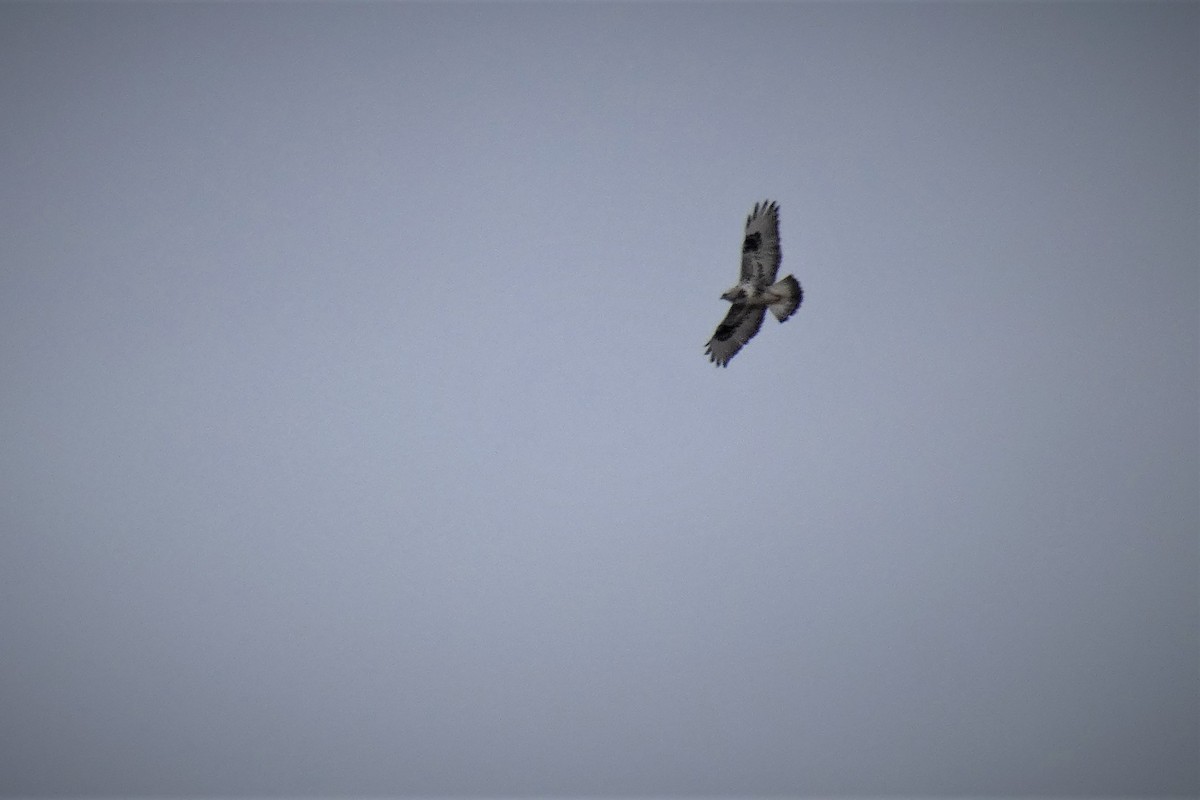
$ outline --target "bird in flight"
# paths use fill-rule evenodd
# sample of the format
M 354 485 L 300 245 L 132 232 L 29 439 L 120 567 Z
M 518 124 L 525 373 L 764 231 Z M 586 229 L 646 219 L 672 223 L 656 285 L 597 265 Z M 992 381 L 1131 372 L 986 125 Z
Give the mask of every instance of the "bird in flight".
M 706 352 L 713 363 L 725 368 L 729 361 L 759 330 L 768 308 L 781 324 L 792 315 L 802 302 L 803 293 L 799 282 L 791 275 L 774 282 L 781 260 L 778 226 L 778 206 L 774 201 L 756 204 L 747 219 L 743 244 L 740 277 L 738 284 L 726 291 L 721 298 L 733 304 L 707 344 Z

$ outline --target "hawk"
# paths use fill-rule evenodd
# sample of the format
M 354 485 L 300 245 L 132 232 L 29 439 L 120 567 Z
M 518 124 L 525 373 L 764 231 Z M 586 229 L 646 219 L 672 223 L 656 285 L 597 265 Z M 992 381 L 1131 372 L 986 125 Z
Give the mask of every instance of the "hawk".
M 801 303 L 803 295 L 799 282 L 791 275 L 774 282 L 781 260 L 778 227 L 778 206 L 774 201 L 755 205 L 747 220 L 742 250 L 742 259 L 739 283 L 724 293 L 721 298 L 733 304 L 707 344 L 706 352 L 712 362 L 722 367 L 758 332 L 768 308 L 781 324 L 794 313 Z

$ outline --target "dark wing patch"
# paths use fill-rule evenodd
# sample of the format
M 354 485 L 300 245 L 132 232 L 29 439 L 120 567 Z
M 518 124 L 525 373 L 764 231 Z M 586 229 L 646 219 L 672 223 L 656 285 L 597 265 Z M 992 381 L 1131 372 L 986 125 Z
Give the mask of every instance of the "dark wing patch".
M 739 326 L 749 310 L 749 306 L 742 303 L 734 303 L 730 308 L 726 316 L 718 326 L 712 338 L 719 341 L 724 341 L 730 338 Z
M 743 247 L 743 253 L 748 253 L 757 252 L 760 247 L 762 238 L 760 232 L 756 232 L 745 237 Z

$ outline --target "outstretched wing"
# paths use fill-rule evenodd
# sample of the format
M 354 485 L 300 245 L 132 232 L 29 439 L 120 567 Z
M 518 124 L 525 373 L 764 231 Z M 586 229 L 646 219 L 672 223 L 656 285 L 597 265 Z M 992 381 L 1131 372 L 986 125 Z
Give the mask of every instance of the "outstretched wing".
M 708 343 L 706 351 L 709 355 L 711 361 L 722 367 L 726 366 L 729 361 L 760 329 L 766 310 L 763 305 L 752 306 L 742 303 L 734 303 Z
M 774 283 L 781 259 L 778 225 L 778 205 L 773 201 L 765 202 L 756 204 L 748 218 L 742 252 L 741 282 L 751 281 L 762 289 Z

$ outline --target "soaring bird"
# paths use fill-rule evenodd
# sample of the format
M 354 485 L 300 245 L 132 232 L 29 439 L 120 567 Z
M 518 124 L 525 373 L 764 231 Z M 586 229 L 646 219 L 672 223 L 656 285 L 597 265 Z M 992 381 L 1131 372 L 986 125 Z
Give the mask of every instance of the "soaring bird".
M 775 279 L 781 260 L 778 226 L 778 205 L 774 202 L 757 203 L 747 218 L 739 282 L 723 294 L 721 298 L 733 304 L 707 344 L 706 352 L 713 363 L 724 368 L 733 356 L 759 331 L 768 308 L 781 324 L 792 315 L 802 302 L 803 292 L 798 281 L 791 274 L 775 283 Z

